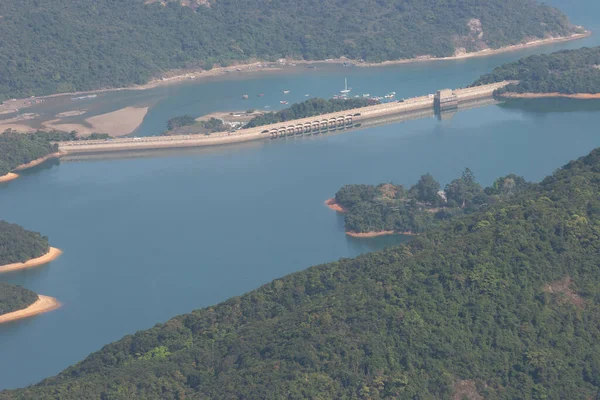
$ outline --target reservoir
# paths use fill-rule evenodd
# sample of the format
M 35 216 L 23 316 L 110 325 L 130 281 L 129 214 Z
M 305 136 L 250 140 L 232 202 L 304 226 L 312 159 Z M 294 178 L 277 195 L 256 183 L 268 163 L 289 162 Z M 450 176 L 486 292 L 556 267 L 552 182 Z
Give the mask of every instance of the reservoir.
M 462 112 L 442 121 L 430 118 L 329 135 L 293 138 L 210 148 L 166 151 L 143 157 L 95 158 L 44 165 L 0 187 L 0 217 L 49 236 L 51 244 L 65 251 L 61 258 L 47 266 L 0 277 L 2 281 L 22 285 L 41 294 L 55 297 L 64 304 L 60 310 L 0 327 L 0 388 L 21 387 L 55 374 L 112 341 L 178 315 L 240 295 L 274 279 L 319 264 L 383 248 L 405 240 L 402 236 L 355 240 L 344 235 L 343 218 L 322 204 L 344 184 L 392 182 L 411 185 L 427 171 L 444 185 L 469 166 L 481 183 L 488 186 L 498 176 L 515 173 L 536 182 L 570 160 L 599 147 L 600 101 L 553 100 L 515 101 Z M 169 118 L 183 114 L 198 115 L 217 110 L 275 107 L 283 90 L 290 90 L 290 103 L 304 100 L 304 94 L 328 96 L 341 89 L 346 76 L 354 94 L 396 91 L 399 98 L 428 94 L 439 88 L 464 86 L 498 65 L 524 55 L 599 44 L 599 34 L 585 40 L 467 60 L 399 65 L 367 69 L 336 66 L 300 67 L 278 72 L 242 75 L 149 90 L 102 93 L 88 105 L 104 112 L 134 104 L 147 104 L 151 107 L 136 136 L 155 135 L 163 131 Z M 592 18 L 600 14 L 600 6 L 593 0 L 555 1 L 574 21 L 594 30 Z M 241 100 L 241 93 L 265 93 L 264 97 Z M 60 100 L 42 105 L 48 109 L 64 107 Z

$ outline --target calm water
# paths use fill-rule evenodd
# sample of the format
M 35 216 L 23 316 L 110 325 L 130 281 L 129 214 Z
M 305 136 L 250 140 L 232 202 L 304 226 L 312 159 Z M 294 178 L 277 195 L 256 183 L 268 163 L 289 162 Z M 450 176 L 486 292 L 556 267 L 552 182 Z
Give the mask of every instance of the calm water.
M 345 183 L 414 183 L 422 173 L 429 172 L 444 184 L 458 175 L 468 165 L 484 185 L 498 176 L 513 172 L 537 181 L 569 160 L 600 146 L 600 102 L 552 100 L 522 103 L 515 102 L 462 112 L 444 122 L 428 119 L 329 136 L 302 138 L 189 151 L 171 151 L 154 157 L 68 162 L 46 166 L 0 187 L 0 217 L 48 235 L 52 245 L 62 248 L 66 253 L 50 266 L 1 277 L 3 281 L 20 284 L 40 293 L 57 297 L 65 305 L 60 310 L 21 322 L 0 326 L 0 388 L 21 387 L 56 373 L 109 342 L 172 317 L 241 294 L 275 278 L 313 265 L 374 250 L 399 242 L 401 237 L 355 240 L 343 235 L 343 219 L 322 204 Z M 150 135 L 162 131 L 168 118 L 185 113 L 196 115 L 219 109 L 261 107 L 278 102 L 284 89 L 291 90 L 289 102 L 303 99 L 304 93 L 327 95 L 339 90 L 345 75 L 356 93 L 383 93 L 394 89 L 401 98 L 431 92 L 437 88 L 464 86 L 497 65 L 529 53 L 598 44 L 598 35 L 582 41 L 477 59 L 370 69 L 332 67 L 231 78 L 138 92 L 106 93 L 96 100 L 97 107 L 120 108 L 131 103 L 153 105 L 137 135 Z M 581 0 L 562 5 L 576 22 L 595 27 L 585 16 L 600 15 L 600 6 L 591 0 Z M 266 93 L 265 98 L 238 99 L 241 93 Z

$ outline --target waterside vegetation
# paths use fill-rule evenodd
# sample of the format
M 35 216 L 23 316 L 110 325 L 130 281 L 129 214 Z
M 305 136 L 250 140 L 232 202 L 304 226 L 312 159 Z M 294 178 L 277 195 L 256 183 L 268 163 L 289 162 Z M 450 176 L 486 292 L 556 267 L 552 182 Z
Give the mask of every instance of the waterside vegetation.
M 309 0 L 271 2 L 263 1 L 203 1 L 192 8 L 183 6 L 191 1 L 93 0 L 66 1 L 58 0 L 5 0 L 0 3 L 0 37 L 4 38 L 0 51 L 0 100 L 58 93 L 73 92 L 146 83 L 154 77 L 173 69 L 205 69 L 258 59 L 274 61 L 282 57 L 311 60 L 345 57 L 372 62 L 430 56 L 452 56 L 458 51 L 474 51 L 517 44 L 528 40 L 570 35 L 581 30 L 570 24 L 566 16 L 557 10 L 533 0 L 458 0 L 450 3 L 443 0 L 411 0 L 396 2 L 369 0 L 329 0 L 315 3 Z
M 30 290 L 29 290 L 17 285 L 12 285 L 0 282 L 0 316 L 5 314 L 24 309 L 36 302 L 38 299 L 38 295 Z
M 345 229 L 349 234 L 388 233 L 420 234 L 439 226 L 450 218 L 464 214 L 472 213 L 499 201 L 505 200 L 519 193 L 528 186 L 523 178 L 511 174 L 497 179 L 492 186 L 484 189 L 476 180 L 472 172 L 467 167 L 460 178 L 454 179 L 442 191 L 440 184 L 429 174 L 423 175 L 417 183 L 408 189 L 403 186 L 390 183 L 375 185 L 355 184 L 343 186 L 335 195 L 335 204 L 343 209 L 345 220 Z
M 380 101 L 363 98 L 337 99 L 331 99 L 313 98 L 302 102 L 296 103 L 289 107 L 276 112 L 271 112 L 255 117 L 247 123 L 245 127 L 249 128 L 282 122 L 336 112 L 363 107 L 379 103 Z
M 363 399 L 386 398 L 464 398 L 466 390 L 472 398 L 582 399 L 595 398 L 600 391 L 600 240 L 600 149 L 570 163 L 542 181 L 488 207 L 449 219 L 443 229 L 433 229 L 414 238 L 410 243 L 374 253 L 322 265 L 278 279 L 240 297 L 178 317 L 104 347 L 81 362 L 32 387 L 0 393 L 0 399 L 129 399 L 234 398 L 291 399 L 316 398 Z
M 567 95 L 580 94 L 600 94 L 600 45 L 598 47 L 559 51 L 554 53 L 529 56 L 515 62 L 505 64 L 496 68 L 489 74 L 483 76 L 475 82 L 474 86 L 509 80 L 518 80 L 519 83 L 510 85 L 497 91 L 499 95 L 512 93 L 553 94 L 563 94 Z

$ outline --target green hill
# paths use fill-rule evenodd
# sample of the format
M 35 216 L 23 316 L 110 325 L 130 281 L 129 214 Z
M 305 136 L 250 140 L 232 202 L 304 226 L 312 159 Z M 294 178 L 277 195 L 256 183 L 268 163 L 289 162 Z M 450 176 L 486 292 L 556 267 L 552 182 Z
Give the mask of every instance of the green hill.
M 47 252 L 49 247 L 47 238 L 42 236 L 38 233 L 28 231 L 18 225 L 9 223 L 5 221 L 0 220 L 0 266 L 24 261 L 41 256 Z M 25 308 L 35 302 L 39 296 L 33 292 L 21 287 L 0 282 L 0 315 Z
M 37 258 L 47 253 L 49 249 L 48 238 L 39 234 L 39 233 L 26 230 L 19 225 L 13 224 L 0 220 L 0 266 L 19 262 L 23 262 L 33 258 Z
M 600 148 L 506 200 L 450 220 L 444 229 L 434 229 L 399 247 L 315 267 L 278 279 L 243 296 L 168 321 L 104 347 L 80 363 L 30 388 L 0 393 L 0 399 L 189 399 L 364 399 L 393 398 L 434 399 L 470 398 L 503 399 L 591 399 L 600 394 L 600 225 Z
M 5 0 L 0 3 L 0 71 L 0 99 L 140 84 L 169 69 L 196 67 L 212 68 L 215 63 L 223 65 L 255 58 L 269 60 L 286 57 L 315 60 L 342 56 L 370 61 L 411 58 L 422 55 L 450 56 L 458 49 L 473 51 L 488 47 L 495 48 L 537 38 L 570 34 L 576 30 L 559 11 L 531 0 L 413 0 L 393 1 L 371 0 L 244 0 L 181 1 L 194 7 L 183 7 L 177 2 L 150 2 L 143 0 Z
M 403 186 L 389 183 L 377 185 L 356 184 L 343 186 L 335 195 L 335 202 L 344 209 L 345 227 L 347 232 L 359 233 L 389 231 L 400 233 L 419 234 L 440 226 L 449 218 L 476 211 L 498 202 L 506 200 L 526 189 L 528 185 L 523 178 L 512 174 L 497 179 L 491 187 L 483 188 L 476 181 L 471 171 L 467 168 L 460 178 L 454 179 L 442 191 L 440 184 L 429 174 L 423 175 L 419 181 L 407 190 Z
M 20 286 L 12 285 L 0 282 L 0 315 L 23 309 L 34 303 L 38 298 L 37 294 Z
M 499 95 L 506 92 L 527 93 L 551 93 L 555 92 L 565 94 L 588 93 L 600 93 L 600 47 L 584 48 L 574 50 L 568 50 L 547 54 L 530 56 L 515 62 L 505 64 L 494 69 L 492 73 L 483 76 L 472 85 L 474 86 L 507 80 L 519 80 L 518 84 L 510 85 L 498 91 Z

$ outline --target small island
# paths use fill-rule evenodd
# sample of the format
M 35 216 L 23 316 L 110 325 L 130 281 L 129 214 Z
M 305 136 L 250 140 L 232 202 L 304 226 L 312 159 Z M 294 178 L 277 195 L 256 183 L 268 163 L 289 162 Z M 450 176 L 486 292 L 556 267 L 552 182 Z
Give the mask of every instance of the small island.
M 511 174 L 497 179 L 492 186 L 484 189 L 476 180 L 471 170 L 467 168 L 460 178 L 454 179 L 442 191 L 440 183 L 429 174 L 423 175 L 417 183 L 408 189 L 401 185 L 386 183 L 378 185 L 353 184 L 344 186 L 336 193 L 335 197 L 326 201 L 328 207 L 344 214 L 346 235 L 362 238 L 395 234 L 414 235 L 425 232 L 437 227 L 452 217 L 475 212 L 489 205 L 513 196 L 529 185 L 522 177 Z
M 496 95 L 503 98 L 535 98 L 558 97 L 581 99 L 600 99 L 600 45 L 598 47 L 559 51 L 549 54 L 535 55 L 527 57 L 515 62 L 508 63 L 494 69 L 492 73 L 483 76 L 471 86 L 475 86 L 508 80 L 519 81 L 496 91 Z
M 20 270 L 46 264 L 57 258 L 61 254 L 60 250 L 49 246 L 47 238 L 38 233 L 26 230 L 21 226 L 0 220 L 0 273 Z M 60 304 L 57 300 L 51 297 L 40 295 L 19 286 L 4 283 L 0 283 L 0 323 L 12 321 L 32 316 L 58 308 Z

